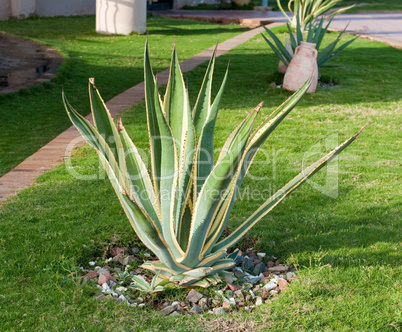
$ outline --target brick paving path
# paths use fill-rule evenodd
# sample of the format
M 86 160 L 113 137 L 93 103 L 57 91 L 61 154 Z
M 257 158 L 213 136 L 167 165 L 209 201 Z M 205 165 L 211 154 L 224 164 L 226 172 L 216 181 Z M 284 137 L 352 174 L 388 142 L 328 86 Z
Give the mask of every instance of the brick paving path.
M 70 142 L 82 136 L 74 127 L 70 127 L 16 167 L 11 171 L 0 178 L 0 201 L 4 200 L 8 197 L 15 194 L 19 191 L 32 185 L 37 177 L 63 162 Z M 109 110 L 113 118 L 117 116 L 123 111 L 140 101 L 144 98 L 144 83 L 142 82 L 118 95 L 106 103 Z M 243 33 L 219 44 L 217 54 L 217 56 L 222 55 L 251 38 L 262 31 L 262 28 L 257 28 Z M 181 63 L 181 68 L 184 73 L 193 69 L 197 66 L 209 60 L 212 54 L 214 47 L 212 47 Z M 159 85 L 167 84 L 169 73 L 169 68 L 157 75 Z M 269 24 L 268 27 L 273 27 L 281 23 Z M 92 120 L 91 114 L 85 118 Z

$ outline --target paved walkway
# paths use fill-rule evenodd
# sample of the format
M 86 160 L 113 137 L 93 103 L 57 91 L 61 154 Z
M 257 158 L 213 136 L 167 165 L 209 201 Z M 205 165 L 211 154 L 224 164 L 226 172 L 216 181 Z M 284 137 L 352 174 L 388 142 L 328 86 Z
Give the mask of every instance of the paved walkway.
M 371 39 L 386 43 L 398 48 L 402 48 L 402 12 L 390 13 L 342 14 L 336 16 L 331 24 L 330 29 L 336 31 L 342 30 L 349 24 L 347 32 Z M 214 11 L 175 10 L 166 10 L 168 11 L 155 12 L 155 14 L 168 16 L 174 18 L 183 18 L 230 24 L 234 23 L 249 27 L 257 27 L 261 25 L 276 22 L 286 23 L 287 19 L 279 12 L 247 11 L 228 10 Z
M 71 127 L 65 131 L 20 164 L 11 171 L 0 178 L 0 201 L 4 200 L 8 197 L 13 195 L 17 192 L 32 185 L 37 177 L 63 162 L 66 156 L 70 147 L 70 143 L 80 138 L 81 136 L 75 127 Z M 117 116 L 123 111 L 127 109 L 144 98 L 144 83 L 142 82 L 118 95 L 106 103 L 109 110 L 113 118 Z M 262 31 L 262 28 L 257 28 L 243 33 L 219 44 L 217 54 L 217 56 L 221 56 L 237 46 L 243 43 Z M 215 47 L 212 47 L 181 63 L 182 72 L 186 72 L 209 60 Z M 169 68 L 157 75 L 159 85 L 167 84 L 169 75 Z M 93 116 L 89 115 L 86 118 L 91 121 Z M 269 28 L 280 24 L 269 24 Z
M 63 162 L 66 151 L 70 142 L 81 136 L 75 128 L 71 127 L 39 150 L 7 174 L 0 178 L 0 201 L 33 184 L 35 179 L 46 171 Z M 402 48 L 402 13 L 384 14 L 343 14 L 336 17 L 331 25 L 332 30 L 342 30 L 349 23 L 347 32 L 358 34 L 364 37 L 387 43 L 395 47 Z M 258 26 L 267 24 L 271 27 L 282 24 L 286 21 L 280 12 L 238 11 L 170 11 L 161 13 L 178 18 L 190 18 L 225 23 L 235 23 L 250 26 Z M 130 107 L 144 98 L 144 84 L 140 83 L 110 100 L 107 105 L 113 117 L 115 117 L 124 110 Z M 222 55 L 261 32 L 263 28 L 256 28 L 219 44 L 218 56 Z M 182 72 L 187 72 L 209 59 L 213 51 L 213 47 L 181 63 Z M 157 75 L 159 84 L 166 84 L 168 79 L 168 69 Z
M 344 29 L 348 24 L 347 32 L 360 35 L 362 37 L 386 43 L 394 47 L 402 49 L 402 13 L 388 13 L 384 14 L 378 13 L 369 14 L 365 13 L 363 14 L 344 14 L 336 16 L 330 26 L 331 30 L 339 31 Z

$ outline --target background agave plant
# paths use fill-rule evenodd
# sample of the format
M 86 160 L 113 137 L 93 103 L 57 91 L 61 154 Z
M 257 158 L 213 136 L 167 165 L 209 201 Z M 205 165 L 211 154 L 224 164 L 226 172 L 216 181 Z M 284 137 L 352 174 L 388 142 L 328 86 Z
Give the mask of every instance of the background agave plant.
M 336 56 L 341 52 L 355 40 L 359 37 L 356 37 L 344 43 L 336 49 L 336 47 L 342 36 L 346 30 L 347 26 L 345 28 L 334 41 L 321 50 L 320 49 L 321 44 L 331 22 L 331 19 L 324 27 L 324 18 L 322 18 L 318 21 L 311 21 L 307 24 L 306 33 L 303 33 L 298 20 L 296 20 L 296 32 L 294 35 L 290 26 L 291 25 L 287 24 L 289 35 L 289 39 L 291 50 L 283 44 L 280 40 L 274 33 L 264 26 L 263 27 L 273 42 L 263 34 L 262 35 L 264 39 L 280 60 L 287 66 L 288 66 L 295 52 L 296 47 L 300 45 L 301 41 L 304 41 L 316 44 L 316 48 L 318 52 L 317 59 L 317 66 L 319 68 Z
M 292 19 L 288 16 L 286 12 L 283 8 L 280 0 L 276 0 L 279 8 L 292 25 L 294 28 L 299 22 L 302 31 L 306 30 L 308 24 L 313 22 L 319 17 L 327 13 L 336 5 L 342 2 L 342 0 L 290 0 L 288 3 L 288 9 L 293 15 Z M 336 15 L 342 13 L 355 6 L 355 4 L 340 8 L 331 11 L 331 12 L 326 19 L 332 19 Z
M 215 57 L 214 52 L 205 75 L 195 107 L 191 110 L 188 97 L 175 50 L 172 57 L 169 80 L 163 102 L 158 91 L 157 83 L 152 71 L 146 45 L 145 54 L 145 90 L 148 127 L 152 162 L 150 175 L 135 146 L 130 139 L 120 120 L 114 123 L 92 79 L 89 80 L 89 93 L 95 128 L 69 105 L 63 91 L 64 106 L 71 120 L 91 146 L 96 149 L 131 224 L 141 241 L 157 256 L 159 260 L 146 262 L 141 266 L 154 272 L 164 279 L 185 286 L 191 285 L 205 287 L 216 279 L 216 274 L 233 266 L 235 255 L 227 255 L 227 249 L 240 240 L 250 228 L 258 222 L 288 194 L 305 181 L 350 144 L 358 135 L 352 137 L 303 171 L 263 204 L 242 224 L 228 236 L 221 238 L 237 195 L 254 157 L 265 140 L 294 107 L 309 87 L 309 82 L 287 100 L 253 130 L 253 125 L 262 103 L 249 113 L 227 139 L 217 160 L 214 163 L 214 129 L 220 102 L 227 77 L 227 71 L 215 100 L 211 103 L 211 88 Z

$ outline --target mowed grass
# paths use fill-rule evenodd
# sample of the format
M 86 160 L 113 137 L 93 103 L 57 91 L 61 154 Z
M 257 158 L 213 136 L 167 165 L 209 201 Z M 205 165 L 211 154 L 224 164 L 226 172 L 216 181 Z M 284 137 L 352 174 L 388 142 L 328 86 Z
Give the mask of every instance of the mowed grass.
M 98 88 L 102 90 L 106 101 L 129 88 L 143 81 L 142 61 L 146 35 L 117 36 L 95 34 L 95 16 L 85 17 L 46 18 L 36 19 L 0 21 L 0 31 L 48 45 L 56 49 L 65 57 L 65 61 L 52 83 L 48 83 L 7 95 L 0 95 L 0 130 L 1 134 L 0 149 L 0 176 L 6 173 L 71 125 L 64 111 L 61 101 L 61 91 L 63 87 L 69 98 L 83 114 L 89 114 L 89 101 L 87 95 L 88 77 L 95 77 Z M 223 41 L 246 30 L 241 27 L 233 25 L 223 26 L 207 24 L 202 22 L 182 21 L 158 17 L 149 17 L 147 23 L 150 53 L 153 57 L 156 73 L 165 69 L 169 66 L 172 43 L 187 45 L 179 51 L 179 56 L 184 60 L 216 44 L 217 40 Z
M 95 299 L 96 289 L 91 285 L 81 286 L 75 277 L 66 277 L 80 266 L 88 267 L 88 261 L 101 254 L 110 243 L 140 245 L 99 165 L 96 155 L 88 146 L 78 149 L 70 165 L 62 165 L 48 172 L 37 180 L 37 184 L 4 203 L 0 213 L 2 230 L 0 238 L 0 319 L 4 331 L 30 329 L 44 330 L 191 331 L 268 331 L 400 331 L 402 327 L 402 267 L 400 164 L 400 133 L 401 93 L 399 79 L 402 74 L 401 51 L 380 43 L 358 39 L 339 56 L 323 67 L 320 74 L 327 81 L 338 81 L 338 85 L 306 95 L 298 106 L 276 130 L 265 144 L 244 184 L 242 196 L 232 214 L 230 230 L 239 224 L 272 193 L 286 183 L 306 165 L 358 131 L 364 124 L 373 122 L 338 159 L 338 174 L 330 173 L 326 168 L 290 196 L 250 231 L 248 241 L 253 242 L 255 249 L 280 257 L 283 262 L 297 266 L 298 280 L 292 283 L 289 289 L 274 300 L 257 308 L 251 313 L 237 313 L 221 317 L 203 315 L 164 317 L 150 309 L 131 308 L 113 301 L 99 301 Z M 229 79 L 222 102 L 216 130 L 216 144 L 219 148 L 233 129 L 261 100 L 265 101 L 259 121 L 288 97 L 291 93 L 270 85 L 275 75 L 278 61 L 261 37 L 257 36 L 218 59 L 215 77 L 215 92 L 230 59 Z M 148 152 L 147 128 L 144 103 L 140 103 L 123 113 L 123 123 L 146 158 Z M 194 103 L 206 64 L 185 75 L 191 98 Z M 158 60 L 158 50 L 154 49 L 152 56 L 154 67 Z M 336 37 L 336 33 L 329 33 L 327 42 Z M 179 52 L 187 47 L 176 42 Z M 173 300 L 176 294 L 168 293 L 166 297 Z M 108 94 L 107 87 L 100 91 Z

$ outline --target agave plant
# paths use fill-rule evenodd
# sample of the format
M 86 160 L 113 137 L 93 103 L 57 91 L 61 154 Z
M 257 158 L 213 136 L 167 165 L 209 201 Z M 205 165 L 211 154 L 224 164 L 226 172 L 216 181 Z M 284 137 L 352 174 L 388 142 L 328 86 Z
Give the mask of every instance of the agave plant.
M 145 96 L 151 155 L 151 176 L 120 120 L 115 124 L 94 84 L 94 79 L 89 79 L 89 94 L 95 127 L 74 110 L 63 93 L 64 105 L 71 120 L 90 145 L 96 149 L 129 220 L 140 240 L 157 256 L 159 260 L 146 262 L 141 266 L 158 274 L 163 278 L 182 286 L 205 286 L 217 279 L 217 273 L 232 268 L 236 254 L 227 256 L 227 249 L 235 244 L 288 194 L 304 182 L 349 145 L 358 135 L 352 137 L 303 171 L 265 202 L 228 236 L 222 236 L 241 185 L 259 148 L 271 133 L 289 113 L 308 89 L 310 82 L 308 82 L 266 118 L 253 130 L 253 125 L 262 103 L 249 113 L 227 139 L 218 158 L 214 163 L 214 131 L 220 102 L 227 77 L 227 70 L 215 99 L 211 104 L 211 89 L 215 59 L 215 51 L 211 59 L 194 108 L 190 108 L 188 96 L 175 50 L 173 50 L 169 79 L 163 103 L 159 94 L 157 82 L 153 74 L 146 44 L 145 53 Z
M 339 4 L 343 0 L 290 0 L 288 3 L 288 9 L 293 15 L 292 19 L 288 16 L 286 12 L 283 8 L 280 0 L 276 0 L 279 8 L 292 25 L 294 27 L 296 27 L 298 21 L 303 32 L 306 29 L 308 24 L 316 21 L 317 18 L 329 12 L 335 5 Z M 345 7 L 340 8 L 331 12 L 326 19 L 331 19 L 335 16 L 346 11 L 355 6 L 355 4 Z
M 160 272 L 157 272 L 150 283 L 149 283 L 139 276 L 132 276 L 133 284 L 131 288 L 138 290 L 142 292 L 153 293 L 161 292 L 165 290 L 164 286 L 170 282 L 168 279 L 158 280 Z
M 316 48 L 318 52 L 317 61 L 317 66 L 319 68 L 336 56 L 354 41 L 358 36 L 344 43 L 340 47 L 336 48 L 339 41 L 346 30 L 347 26 L 345 28 L 337 37 L 334 41 L 321 50 L 319 50 L 325 35 L 331 22 L 331 19 L 324 27 L 324 18 L 322 18 L 318 21 L 314 22 L 310 21 L 307 25 L 307 32 L 304 34 L 297 20 L 295 35 L 292 33 L 292 29 L 288 23 L 287 25 L 289 36 L 286 43 L 290 45 L 290 50 L 287 44 L 286 47 L 277 36 L 270 30 L 264 26 L 263 27 L 272 40 L 272 41 L 262 33 L 263 37 L 267 43 L 280 60 L 287 66 L 288 66 L 295 52 L 296 47 L 300 45 L 301 41 L 304 41 L 316 44 Z

